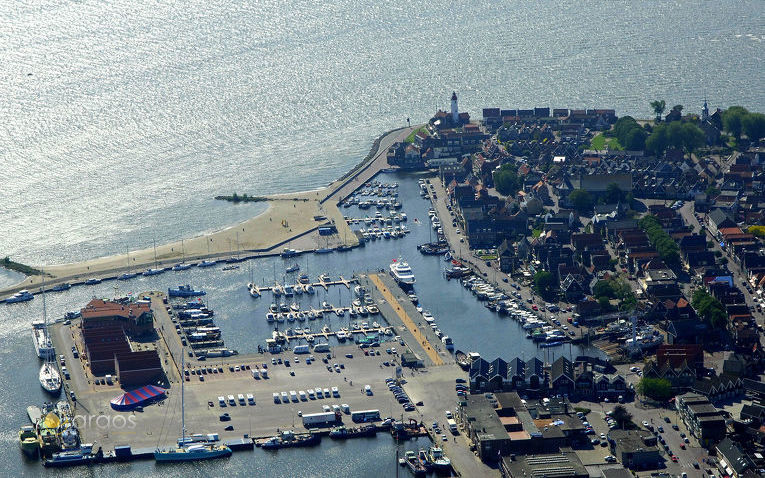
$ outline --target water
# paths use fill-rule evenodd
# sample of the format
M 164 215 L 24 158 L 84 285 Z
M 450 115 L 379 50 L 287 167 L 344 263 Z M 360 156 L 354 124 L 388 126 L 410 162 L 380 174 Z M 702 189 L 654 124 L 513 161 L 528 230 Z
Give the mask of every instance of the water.
M 124 281 L 111 281 L 92 286 L 80 286 L 63 293 L 50 293 L 45 296 L 51 319 L 60 318 L 66 311 L 79 309 L 93 297 L 109 297 L 165 289 L 188 283 L 207 292 L 203 299 L 215 312 L 214 323 L 220 327 L 226 346 L 242 353 L 252 353 L 270 337 L 273 326 L 264 319 L 268 307 L 275 299 L 267 292 L 257 299 L 251 298 L 245 284 L 252 280 L 261 284 L 272 284 L 275 278 L 281 283 L 295 283 L 299 274 L 307 273 L 314 282 L 319 274 L 326 273 L 335 279 L 341 275 L 349 279 L 354 273 L 386 269 L 393 259 L 401 258 L 408 261 L 417 278 L 415 289 L 422 305 L 433 313 L 441 330 L 453 338 L 456 348 L 477 352 L 490 359 L 500 356 L 508 360 L 516 356 L 545 358 L 543 350 L 525 337 L 525 333 L 516 322 L 490 311 L 457 281 L 448 281 L 441 275 L 447 263 L 441 257 L 420 255 L 415 245 L 431 240 L 431 231 L 427 211 L 431 204 L 420 196 L 416 175 L 382 174 L 376 177 L 383 182 L 399 182 L 399 200 L 408 216 L 407 227 L 413 232 L 400 239 L 380 239 L 346 253 L 310 254 L 295 258 L 265 258 L 243 262 L 238 270 L 224 271 L 222 266 L 176 272 Z M 15 428 L 25 421 L 25 405 L 43 401 L 45 397 L 35 379 L 38 363 L 33 359 L 29 323 L 42 314 L 39 298 L 27 303 L 0 306 L 0 320 L 7 326 L 0 331 L 0 343 L 8 344 L 1 362 L 17 372 L 7 378 L 16 384 L 0 391 L 0 410 L 7 418 L 5 435 L 8 446 L 0 449 L 0 458 L 7 455 L 16 464 Z M 225 467 L 234 470 L 256 467 L 266 470 L 287 466 L 282 456 L 290 453 L 298 457 L 297 469 L 309 475 L 321 472 L 310 467 L 320 453 L 325 467 L 338 476 L 355 476 L 363 472 L 379 471 L 375 476 L 390 475 L 394 446 L 387 437 L 374 442 L 358 444 L 351 441 L 338 448 L 326 444 L 307 452 L 292 450 L 273 456 L 260 451 L 239 453 Z M 318 288 L 316 294 L 275 300 L 300 303 L 302 309 L 319 307 L 323 300 L 338 306 L 348 306 L 354 298 L 352 291 L 342 286 L 332 286 L 328 291 Z M 336 330 L 353 320 L 385 323 L 381 315 L 351 320 L 347 314 L 342 319 L 333 315 L 326 319 L 282 324 L 280 328 L 309 326 L 316 332 L 325 324 Z M 99 468 L 105 475 L 153 469 L 153 462 Z M 348 217 L 374 216 L 375 208 L 363 211 L 353 207 L 342 209 Z M 583 350 L 576 346 L 547 349 L 575 356 Z M 364 453 L 378 457 L 371 471 L 369 461 L 358 458 Z M 302 267 L 299 272 L 288 274 L 284 270 L 296 262 Z M 173 468 L 173 473 L 184 473 L 185 468 Z M 24 469 L 37 470 L 35 462 Z
M 713 107 L 739 104 L 765 111 L 765 91 L 760 77 L 765 33 L 765 12 L 760 1 L 641 2 L 590 0 L 570 4 L 479 1 L 460 6 L 442 0 L 413 2 L 350 0 L 323 5 L 303 0 L 245 2 L 201 1 L 25 2 L 0 0 L 0 108 L 5 126 L 0 132 L 0 162 L 5 180 L 0 191 L 1 252 L 21 261 L 62 263 L 151 245 L 154 236 L 161 242 L 227 226 L 259 212 L 261 205 L 234 205 L 213 201 L 213 195 L 233 192 L 259 194 L 299 190 L 327 185 L 361 159 L 380 132 L 428 118 L 437 107 L 446 108 L 452 89 L 459 93 L 460 107 L 478 117 L 484 106 L 616 107 L 618 113 L 651 117 L 649 101 L 658 97 L 698 112 L 705 96 Z
M 18 1 L 0 0 L 0 104 L 4 125 L 0 132 L 0 255 L 35 264 L 67 262 L 141 247 L 227 226 L 261 212 L 263 204 L 233 205 L 212 200 L 213 195 L 232 192 L 262 194 L 320 187 L 339 177 L 366 154 L 373 139 L 384 130 L 427 119 L 437 107 L 445 108 L 452 89 L 459 93 L 460 107 L 477 117 L 484 106 L 616 107 L 618 113 L 650 117 L 649 101 L 659 97 L 697 112 L 705 96 L 713 108 L 741 104 L 753 110 L 765 111 L 765 90 L 761 81 L 765 14 L 760 1 L 641 2 L 590 0 L 570 4 L 480 1 L 458 6 L 446 1 L 353 1 L 317 6 L 314 2 L 265 0 L 241 5 L 230 2 Z M 418 294 L 459 348 L 490 356 L 537 352 L 532 343 L 517 339 L 514 322 L 496 318 L 455 283 L 440 279 L 438 258 L 420 256 L 411 248 L 428 233 L 409 222 L 414 232 L 404 240 L 377 242 L 374 250 L 308 257 L 309 272 L 352 273 L 363 258 L 369 266 L 386 267 L 390 260 L 405 252 L 418 278 Z M 22 465 L 16 443 L 17 426 L 25 422 L 24 406 L 43 400 L 32 358 L 29 323 L 41 314 L 37 301 L 0 308 L 0 381 L 0 415 L 2 419 L 0 457 L 12 474 L 40 474 L 39 464 Z M 257 468 L 266 477 L 298 469 L 302 475 L 391 476 L 393 448 L 379 438 L 273 455 L 240 453 L 227 462 L 162 470 L 174 475 L 239 473 Z M 120 284 L 120 293 L 173 286 L 185 281 L 206 289 L 228 345 L 244 351 L 269 333 L 262 309 L 268 297 L 253 301 L 243 288 L 249 273 L 247 264 L 237 273 L 195 271 Z M 93 295 L 112 296 L 115 292 L 109 283 L 48 296 L 52 316 L 80 307 Z M 93 475 L 143 475 L 155 471 L 153 462 L 92 469 Z M 253 273 L 258 280 L 273 278 L 273 260 L 253 262 Z M 488 331 L 479 337 L 464 331 L 466 321 Z M 349 299 L 347 291 L 331 291 L 331 303 Z M 3 272 L 0 283 L 14 282 L 17 276 Z M 417 202 L 405 200 L 407 211 Z M 507 337 L 509 346 L 493 337 Z

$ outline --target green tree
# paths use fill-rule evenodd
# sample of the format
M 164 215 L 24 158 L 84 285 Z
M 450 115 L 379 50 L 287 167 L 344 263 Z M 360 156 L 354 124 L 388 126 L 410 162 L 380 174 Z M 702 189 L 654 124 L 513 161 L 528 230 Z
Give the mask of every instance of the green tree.
M 716 196 L 720 194 L 720 190 L 713 185 L 709 185 L 705 191 L 705 192 L 708 196 L 712 197 Z
M 607 204 L 610 204 L 619 202 L 624 201 L 625 197 L 624 193 L 619 186 L 615 183 L 610 183 L 607 187 L 606 192 L 604 198 Z
M 645 144 L 648 134 L 644 129 L 637 127 L 639 128 L 634 128 L 628 131 L 625 136 L 623 142 L 620 138 L 620 142 L 625 150 L 632 151 L 643 151 L 645 148 Z
M 714 327 L 718 328 L 722 328 L 726 325 L 727 319 L 727 313 L 722 303 L 702 288 L 698 288 L 693 293 L 691 303 L 698 315 Z
M 661 116 L 665 110 L 666 106 L 665 100 L 656 100 L 649 103 L 652 109 L 656 116 L 656 123 L 661 122 Z
M 725 111 L 722 116 L 723 125 L 726 131 L 730 133 L 738 140 L 741 136 L 743 125 L 743 118 L 749 113 L 746 109 L 740 106 L 732 106 Z
M 594 204 L 594 200 L 591 194 L 586 190 L 580 189 L 576 189 L 570 193 L 568 198 L 571 202 L 576 210 L 581 213 L 585 213 L 592 210 Z
M 667 129 L 665 124 L 660 124 L 655 126 L 651 134 L 646 139 L 646 150 L 652 153 L 656 156 L 661 156 L 669 145 L 669 142 L 667 134 Z
M 632 416 L 623 405 L 620 404 L 615 406 L 612 412 L 611 416 L 622 429 L 627 428 L 632 424 Z
M 519 177 L 513 164 L 508 163 L 501 166 L 493 175 L 495 188 L 502 194 L 508 196 L 513 196 L 522 188 L 523 182 L 522 178 Z
M 539 271 L 534 276 L 534 287 L 536 292 L 543 298 L 547 300 L 551 300 L 555 298 L 557 294 L 555 279 L 551 272 L 545 271 Z
M 695 124 L 689 122 L 687 123 L 683 123 L 681 132 L 683 149 L 689 154 L 690 154 L 697 149 L 705 145 L 706 137 L 704 132 Z
M 742 128 L 743 130 L 751 141 L 757 143 L 761 138 L 765 137 L 765 115 L 758 113 L 752 113 L 745 115 L 742 119 Z
M 665 401 L 671 398 L 674 394 L 671 383 L 669 380 L 661 378 L 652 378 L 642 377 L 636 388 L 639 394 L 660 401 Z

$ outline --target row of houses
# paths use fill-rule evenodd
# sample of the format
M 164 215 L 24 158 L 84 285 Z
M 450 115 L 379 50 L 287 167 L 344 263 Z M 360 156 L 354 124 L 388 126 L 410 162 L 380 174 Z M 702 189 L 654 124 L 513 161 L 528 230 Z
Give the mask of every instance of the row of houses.
M 560 395 L 580 399 L 589 399 L 616 398 L 630 393 L 625 378 L 619 374 L 611 375 L 597 372 L 586 362 L 573 363 L 565 357 L 559 357 L 547 369 L 541 360 L 534 358 L 527 361 L 517 358 L 507 362 L 500 358 L 490 362 L 481 358 L 474 361 L 469 371 L 470 393 L 503 392 L 517 391 L 530 396 Z

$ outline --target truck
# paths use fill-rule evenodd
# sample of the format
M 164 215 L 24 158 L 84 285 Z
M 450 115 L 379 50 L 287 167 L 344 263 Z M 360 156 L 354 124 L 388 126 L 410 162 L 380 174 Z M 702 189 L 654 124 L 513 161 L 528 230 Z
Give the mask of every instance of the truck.
M 320 412 L 322 413 L 303 414 L 302 418 L 304 427 L 326 425 L 332 424 L 338 421 L 338 418 L 335 412 Z
M 308 354 L 310 351 L 309 346 L 305 344 L 301 345 L 296 345 L 293 350 L 293 353 L 298 354 Z
M 458 432 L 457 424 L 455 420 L 452 418 L 448 418 L 447 421 L 448 426 L 451 433 L 456 435 Z

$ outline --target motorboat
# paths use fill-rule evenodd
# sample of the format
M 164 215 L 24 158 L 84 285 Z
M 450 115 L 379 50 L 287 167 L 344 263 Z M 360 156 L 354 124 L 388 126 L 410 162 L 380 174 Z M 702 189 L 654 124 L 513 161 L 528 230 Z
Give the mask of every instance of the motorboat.
M 136 273 L 124 273 L 117 277 L 118 280 L 127 280 L 132 279 L 138 276 L 138 274 Z
M 416 280 L 412 271 L 407 262 L 393 259 L 395 260 L 390 264 L 390 273 L 399 285 L 403 288 L 410 288 L 414 286 Z
M 305 292 L 309 294 L 314 294 L 315 292 L 315 288 L 310 284 L 306 284 L 305 287 Z
M 300 267 L 298 263 L 296 263 L 286 269 L 286 273 L 290 273 L 295 272 L 300 270 Z
M 148 269 L 141 274 L 144 276 L 151 276 L 161 274 L 164 272 L 164 269 L 156 268 L 150 268 Z
M 436 472 L 441 471 L 449 471 L 451 468 L 451 462 L 449 458 L 444 454 L 442 449 L 438 447 L 431 446 L 427 453 L 428 460 L 431 466 Z
M 40 447 L 40 441 L 35 432 L 33 426 L 27 425 L 21 427 L 18 434 L 19 438 L 19 445 L 25 454 L 30 457 L 36 457 Z
M 215 260 L 203 260 L 198 264 L 198 268 L 199 267 L 205 268 L 203 267 L 209 267 L 213 266 L 217 264 L 217 261 Z
M 28 301 L 34 299 L 34 295 L 27 290 L 22 290 L 5 300 L 6 303 L 15 303 Z

